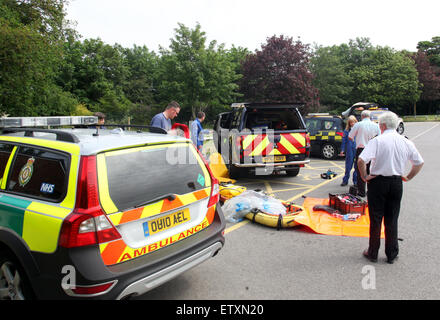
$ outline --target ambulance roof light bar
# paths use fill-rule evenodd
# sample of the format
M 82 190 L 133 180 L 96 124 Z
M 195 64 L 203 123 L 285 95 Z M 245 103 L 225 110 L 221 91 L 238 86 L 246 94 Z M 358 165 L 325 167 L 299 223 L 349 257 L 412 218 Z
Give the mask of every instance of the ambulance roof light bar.
M 28 127 L 26 128 L 35 127 L 65 126 L 84 125 L 90 125 L 97 124 L 98 120 L 97 116 L 53 116 L 49 117 L 8 117 L 0 118 L 0 128 L 19 128 Z

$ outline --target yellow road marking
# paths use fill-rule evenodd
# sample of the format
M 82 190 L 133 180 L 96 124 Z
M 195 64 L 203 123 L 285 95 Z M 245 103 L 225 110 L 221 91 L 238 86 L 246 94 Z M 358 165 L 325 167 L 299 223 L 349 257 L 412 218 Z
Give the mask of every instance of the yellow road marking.
M 250 222 L 250 220 L 244 219 L 244 220 L 238 223 L 237 223 L 230 227 L 225 230 L 224 234 L 226 235 L 226 234 L 235 230 L 245 225 Z
M 273 192 L 272 188 L 269 183 L 270 182 L 265 181 L 264 183 L 266 188 L 266 190 L 269 196 L 273 197 Z
M 336 179 L 341 178 L 342 178 L 342 175 L 340 175 L 335 178 L 327 180 L 299 194 L 287 200 L 287 202 L 293 201 L 294 200 L 302 196 L 307 193 L 315 190 L 327 184 Z

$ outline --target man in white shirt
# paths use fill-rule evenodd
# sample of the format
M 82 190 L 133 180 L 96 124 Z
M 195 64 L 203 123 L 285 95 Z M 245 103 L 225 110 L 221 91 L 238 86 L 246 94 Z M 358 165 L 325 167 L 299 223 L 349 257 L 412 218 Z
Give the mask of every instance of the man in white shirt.
M 349 140 L 356 140 L 356 152 L 355 163 L 357 164 L 358 159 L 360 154 L 367 145 L 370 140 L 381 133 L 378 125 L 370 120 L 370 111 L 364 110 L 361 114 L 361 121 L 356 123 L 351 130 L 349 134 Z M 366 193 L 366 186 L 365 182 L 361 179 L 357 179 L 357 191 L 359 196 L 365 197 Z M 358 178 L 359 176 L 359 170 L 356 164 L 355 168 Z M 368 165 L 367 168 L 368 171 Z
M 368 201 L 370 220 L 370 231 L 369 248 L 362 253 L 368 259 L 373 262 L 376 262 L 380 245 L 381 223 L 384 218 L 385 234 L 385 252 L 388 263 L 393 263 L 399 253 L 398 242 L 398 219 L 403 189 L 402 181 L 408 181 L 415 177 L 423 166 L 424 161 L 413 142 L 402 136 L 396 132 L 398 121 L 397 115 L 392 112 L 386 112 L 379 117 L 379 126 L 382 134 L 369 142 L 359 157 L 358 164 L 360 175 L 358 178 L 368 182 Z M 405 168 L 408 161 L 412 164 L 409 173 L 405 174 Z M 367 175 L 366 164 L 371 161 L 370 171 Z

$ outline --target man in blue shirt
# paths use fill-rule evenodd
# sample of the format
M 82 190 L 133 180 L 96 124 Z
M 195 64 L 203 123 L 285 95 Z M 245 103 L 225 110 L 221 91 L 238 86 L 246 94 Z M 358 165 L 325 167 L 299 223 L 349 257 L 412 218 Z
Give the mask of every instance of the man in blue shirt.
M 203 144 L 203 128 L 201 124 L 204 121 L 205 117 L 205 113 L 201 111 L 197 113 L 197 117 L 196 118 L 191 124 L 191 138 L 194 144 L 200 152 L 202 150 Z
M 169 131 L 170 131 L 172 126 L 171 124 L 171 120 L 173 119 L 179 114 L 180 110 L 180 105 L 175 101 L 171 101 L 167 106 L 165 110 L 161 113 L 157 114 L 153 117 L 149 126 L 161 128 L 168 132 Z

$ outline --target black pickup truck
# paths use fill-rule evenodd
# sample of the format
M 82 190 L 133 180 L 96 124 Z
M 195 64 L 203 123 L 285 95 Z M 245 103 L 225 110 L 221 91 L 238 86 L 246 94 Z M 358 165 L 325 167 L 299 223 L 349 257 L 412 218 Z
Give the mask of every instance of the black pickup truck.
M 310 162 L 310 141 L 305 123 L 298 109 L 303 104 L 287 103 L 235 103 L 231 105 L 231 111 L 219 114 L 214 125 L 215 135 L 214 139 L 218 152 L 222 154 L 223 158 L 229 169 L 229 173 L 232 178 L 237 178 L 251 171 L 258 175 L 265 175 L 280 171 L 285 171 L 287 175 L 292 176 L 298 175 L 300 168 Z

